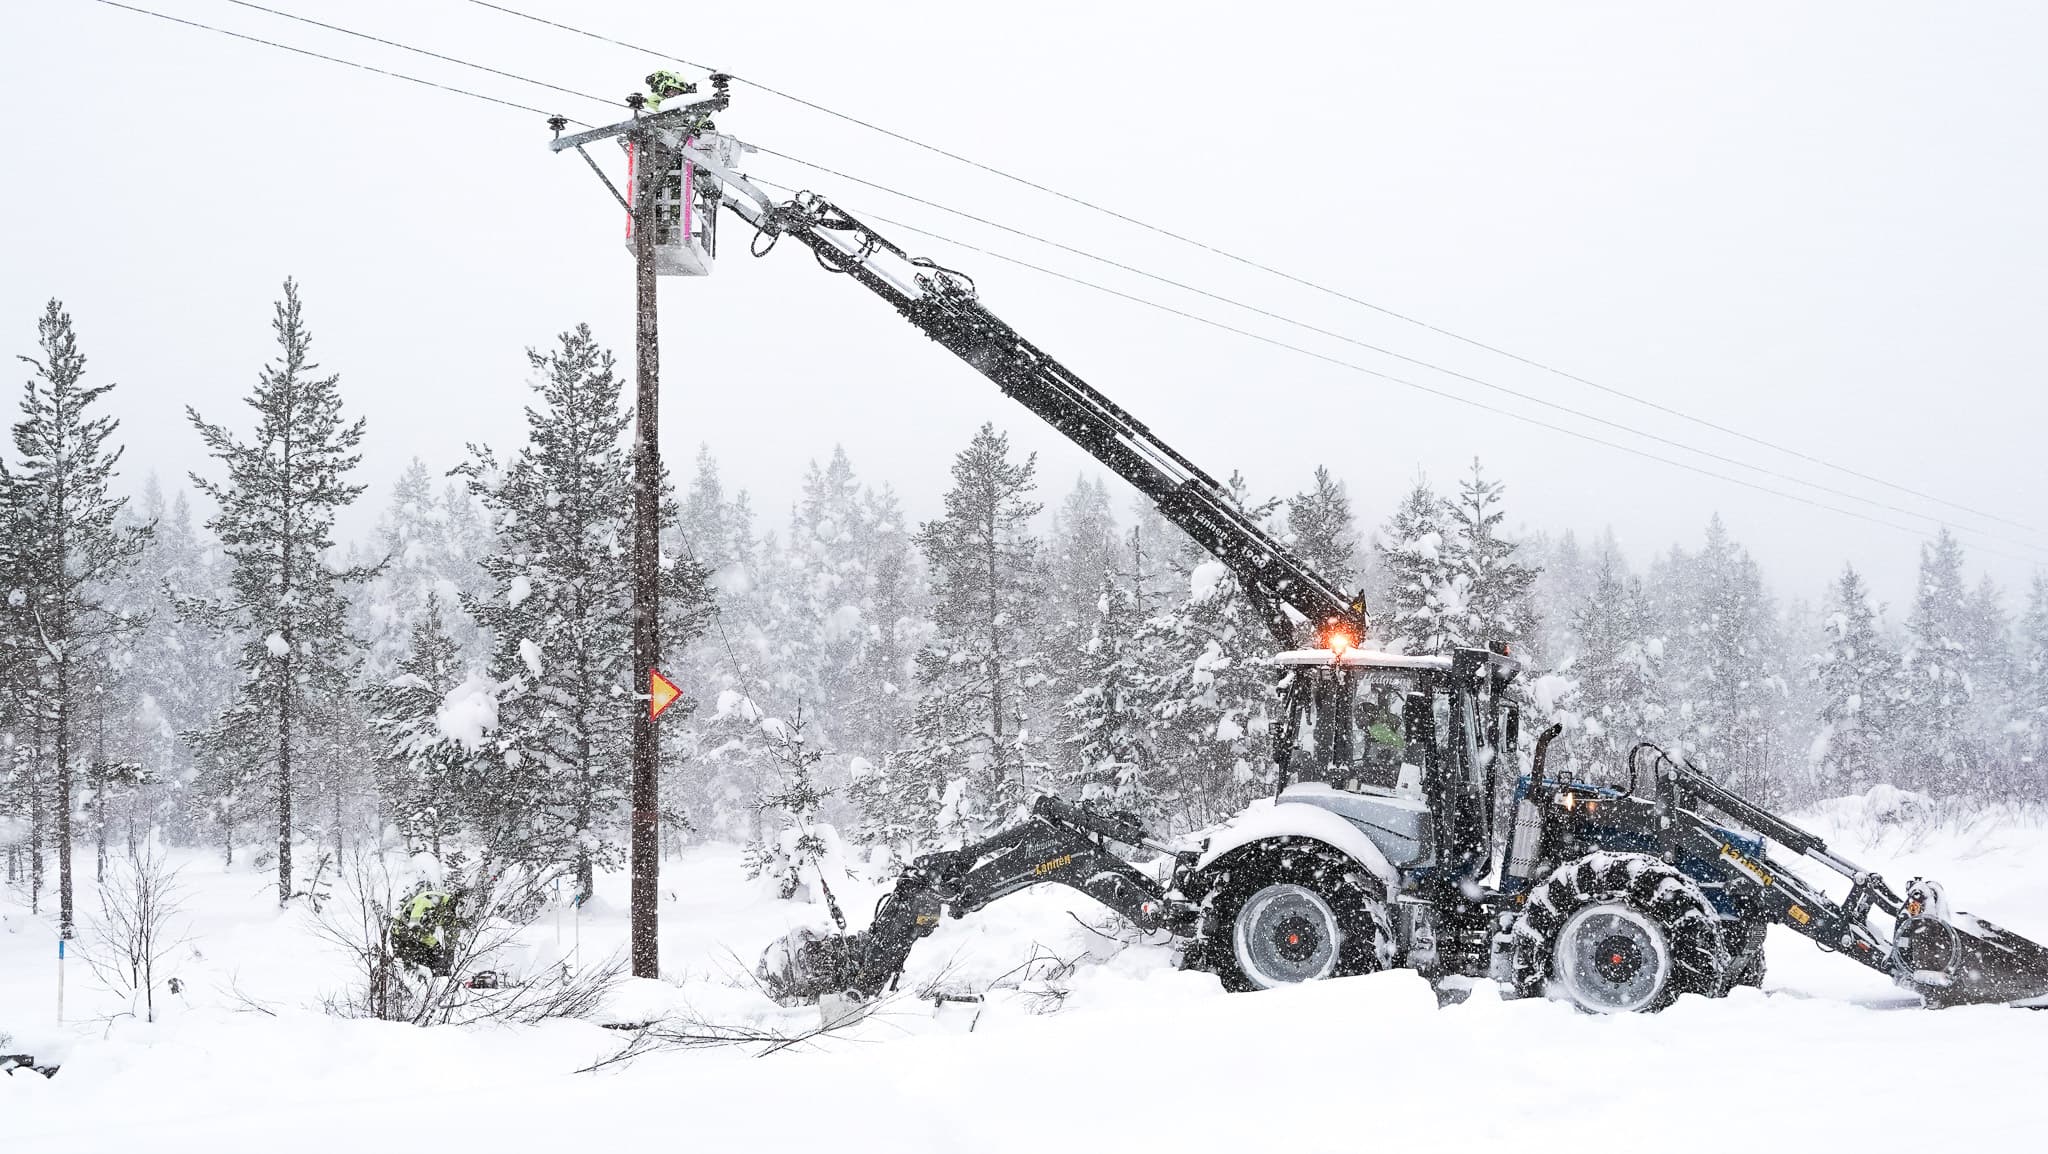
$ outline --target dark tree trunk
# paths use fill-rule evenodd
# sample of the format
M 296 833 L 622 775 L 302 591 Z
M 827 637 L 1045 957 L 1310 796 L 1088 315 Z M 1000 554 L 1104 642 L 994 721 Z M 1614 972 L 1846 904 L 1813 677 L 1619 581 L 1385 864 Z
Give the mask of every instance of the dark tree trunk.
M 68 662 L 60 659 L 57 664 L 57 686 L 55 747 L 57 767 L 57 811 L 59 867 L 59 936 L 67 940 L 75 936 L 72 860 L 72 786 L 68 742 Z

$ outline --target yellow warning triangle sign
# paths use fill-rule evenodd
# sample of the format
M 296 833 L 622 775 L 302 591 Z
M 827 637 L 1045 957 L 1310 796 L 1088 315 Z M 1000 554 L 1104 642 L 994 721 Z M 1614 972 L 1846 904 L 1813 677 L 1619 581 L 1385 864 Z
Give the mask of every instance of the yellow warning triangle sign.
M 649 682 L 649 706 L 650 720 L 657 719 L 665 710 L 682 696 L 682 691 L 657 669 L 650 669 Z

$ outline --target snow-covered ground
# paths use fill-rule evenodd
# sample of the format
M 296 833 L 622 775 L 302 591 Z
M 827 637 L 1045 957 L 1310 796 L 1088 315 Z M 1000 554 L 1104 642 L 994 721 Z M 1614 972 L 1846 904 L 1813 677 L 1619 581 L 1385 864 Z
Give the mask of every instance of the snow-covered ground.
M 763 1043 L 649 1054 L 591 1072 L 577 1071 L 618 1053 L 631 1036 L 592 1022 L 430 1029 L 327 1017 L 318 1002 L 344 982 L 344 968 L 308 930 L 304 911 L 276 912 L 272 873 L 196 853 L 181 858 L 193 941 L 172 966 L 184 984 L 154 1025 L 104 1016 L 118 1008 L 79 965 L 68 971 L 67 1025 L 55 1023 L 52 931 L 11 893 L 0 895 L 0 1034 L 62 1068 L 57 1077 L 0 1076 L 0 1150 L 351 1151 L 380 1148 L 517 1151 L 591 1148 L 929 1151 L 1399 1149 L 1427 1141 L 1447 1149 L 1816 1149 L 1863 1142 L 1889 1149 L 1945 1149 L 1960 1141 L 2009 1147 L 2043 1124 L 2037 1086 L 2048 1057 L 2048 1013 L 1985 1007 L 1926 1012 L 1881 978 L 1786 935 L 1772 938 L 1766 987 L 1714 1002 L 1690 997 L 1660 1016 L 1595 1019 L 1551 1002 L 1502 1002 L 1488 990 L 1444 1010 L 1412 973 L 1390 973 L 1253 995 L 1225 995 L 1211 976 L 1178 972 L 1165 945 L 1123 943 L 1106 915 L 1062 889 L 1026 893 L 942 929 L 918 948 L 903 987 L 990 991 L 980 1006 L 896 998 L 859 1023 L 773 1052 Z M 659 1016 L 794 1036 L 818 1024 L 817 1011 L 776 1008 L 744 976 L 764 943 L 794 924 L 824 925 L 819 908 L 774 900 L 743 879 L 737 849 L 712 845 L 666 863 L 662 948 L 667 981 L 626 984 L 602 1016 L 617 1021 Z M 2038 818 L 1880 821 L 1884 804 L 1834 803 L 1808 818 L 1839 850 L 1902 881 L 1919 872 L 1943 879 L 1957 904 L 2048 941 L 2048 830 Z M 575 949 L 587 961 L 623 945 L 625 880 L 615 875 L 580 919 L 546 917 L 529 931 L 529 965 Z

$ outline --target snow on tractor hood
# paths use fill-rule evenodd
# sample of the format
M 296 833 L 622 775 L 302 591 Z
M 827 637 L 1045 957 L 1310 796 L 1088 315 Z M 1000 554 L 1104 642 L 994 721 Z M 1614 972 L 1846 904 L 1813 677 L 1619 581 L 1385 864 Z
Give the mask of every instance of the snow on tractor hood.
M 1350 668 L 1375 668 L 1450 671 L 1454 660 L 1448 655 L 1412 655 L 1392 653 L 1382 650 L 1364 650 L 1352 648 L 1341 651 L 1326 649 L 1305 649 L 1280 652 L 1267 658 L 1269 664 L 1285 666 L 1340 666 Z
M 1398 875 L 1381 850 L 1359 828 L 1329 810 L 1303 803 L 1260 799 L 1206 838 L 1195 869 L 1205 869 L 1228 852 L 1252 843 L 1286 836 L 1303 837 L 1325 843 L 1352 858 L 1381 881 L 1388 896 L 1399 890 Z

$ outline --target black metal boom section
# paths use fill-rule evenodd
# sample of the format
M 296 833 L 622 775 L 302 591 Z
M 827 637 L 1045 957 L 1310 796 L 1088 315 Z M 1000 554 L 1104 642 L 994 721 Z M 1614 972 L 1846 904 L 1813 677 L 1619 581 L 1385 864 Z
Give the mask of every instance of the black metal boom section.
M 891 305 L 898 313 L 1150 498 L 1168 519 L 1235 573 L 1283 649 L 1303 644 L 1305 629 L 1347 629 L 1352 642 L 1362 640 L 1368 621 L 1362 596 L 1350 596 L 1322 577 L 1245 514 L 1222 485 L 1158 437 L 1148 427 L 1015 330 L 981 303 L 970 278 L 923 258 L 914 258 L 830 201 L 808 192 L 765 213 L 742 199 L 724 202 L 758 229 L 754 253 L 763 256 L 779 236 L 789 236 L 808 247 L 827 271 L 846 274 Z M 910 270 L 908 282 L 888 273 L 880 261 L 898 259 Z
M 960 918 L 1006 896 L 1043 882 L 1065 885 L 1090 896 L 1145 931 L 1165 929 L 1186 935 L 1200 912 L 1172 896 L 1167 887 L 1126 860 L 1116 846 L 1166 851 L 1130 817 L 1087 809 L 1041 795 L 1026 819 L 958 849 L 935 851 L 916 858 L 878 903 L 869 929 L 849 935 L 817 937 L 802 934 L 771 952 L 758 973 L 775 997 L 796 1000 L 845 991 L 869 998 L 895 983 L 914 944 L 934 931 L 943 916 Z

